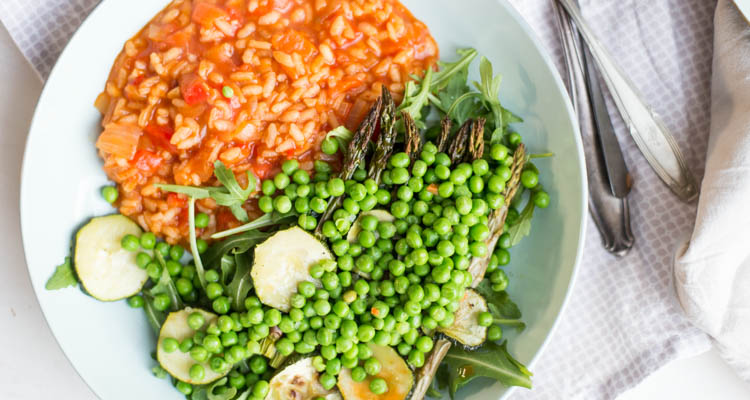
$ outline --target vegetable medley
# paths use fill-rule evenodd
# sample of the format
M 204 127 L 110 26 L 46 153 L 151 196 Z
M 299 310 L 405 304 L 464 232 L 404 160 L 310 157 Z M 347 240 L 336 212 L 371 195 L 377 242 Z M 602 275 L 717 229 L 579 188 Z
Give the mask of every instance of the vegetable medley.
M 61 288 L 80 281 L 87 292 L 102 301 L 126 298 L 131 307 L 142 308 L 158 336 L 156 376 L 170 376 L 177 390 L 192 399 L 421 399 L 447 388 L 451 396 L 475 377 L 487 376 L 507 385 L 531 387 L 530 372 L 507 352 L 502 329 L 523 328 L 520 311 L 507 295 L 508 277 L 502 267 L 510 263 L 509 249 L 529 233 L 535 208 L 546 208 L 551 200 L 539 182 L 539 173 L 519 136 L 508 125 L 521 120 L 502 107 L 498 99 L 500 76 L 493 76 L 491 63 L 482 57 L 476 91 L 467 84 L 468 70 L 478 52 L 471 49 L 459 51 L 459 59 L 406 84 L 404 99 L 397 107 L 386 87 L 355 132 L 340 127 L 330 132 L 320 146 L 326 154 L 342 153 L 342 167 L 337 171 L 324 161 L 316 161 L 312 176 L 292 158 L 283 163 L 281 173 L 261 181 L 248 171 L 246 188 L 239 184 L 234 173 L 218 160 L 213 171 L 221 187 L 158 185 L 159 189 L 188 198 L 191 258 L 180 245 L 171 246 L 120 215 L 95 218 L 79 232 L 74 257 L 75 274 L 69 259 L 57 269 L 47 288 Z M 239 215 L 245 202 L 254 200 L 264 215 L 241 226 L 214 234 L 211 245 L 195 237 L 195 229 L 208 225 L 208 215 L 195 212 L 194 200 L 209 197 Z M 101 191 L 106 201 L 115 202 L 118 192 L 109 186 Z

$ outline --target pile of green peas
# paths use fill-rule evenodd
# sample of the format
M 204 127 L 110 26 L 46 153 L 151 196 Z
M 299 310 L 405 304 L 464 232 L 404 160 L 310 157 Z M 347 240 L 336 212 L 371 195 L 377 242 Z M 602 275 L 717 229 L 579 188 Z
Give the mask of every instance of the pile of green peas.
M 502 268 L 510 262 L 511 237 L 506 233 L 501 235 L 493 252 L 485 243 L 491 233 L 487 224 L 492 212 L 507 204 L 503 194 L 511 177 L 512 151 L 502 144 L 492 145 L 483 159 L 452 165 L 450 157 L 428 141 L 413 163 L 405 152 L 394 153 L 389 159 L 380 184 L 368 178 L 365 169 L 358 167 L 349 181 L 333 176 L 330 164 L 315 160 L 313 174 L 300 168 L 297 160 L 285 160 L 279 174 L 262 182 L 257 206 L 264 212 L 297 213 L 299 227 L 311 231 L 317 227 L 319 218 L 332 198 L 342 196 L 342 205 L 320 228 L 336 258 L 315 263 L 308 272 L 320 283 L 300 282 L 287 313 L 264 306 L 251 292 L 242 309 L 233 309 L 218 270 L 205 270 L 205 294 L 198 294 L 200 284 L 193 266 L 178 264 L 185 249 L 157 242 L 152 233 L 123 238 L 122 247 L 132 251 L 143 249 L 137 256 L 137 262 L 155 282 L 163 273 L 148 251 L 162 254 L 179 293 L 186 302 L 194 303 L 205 295 L 219 316 L 216 322 L 207 324 L 200 312 L 192 314 L 187 322 L 196 334 L 181 342 L 168 337 L 162 341 L 163 350 L 188 352 L 195 362 L 189 373 L 197 380 L 205 374 L 203 363 L 219 373 L 246 359 L 252 372 L 243 375 L 236 367 L 230 373 L 227 387 L 217 389 L 217 393 L 230 387 L 252 391 L 252 399 L 265 397 L 273 371 L 261 348 L 273 329 L 282 333 L 273 345 L 278 355 L 309 354 L 324 389 L 333 389 L 343 368 L 348 368 L 354 381 L 360 382 L 370 377 L 370 391 L 379 395 L 388 392 L 388 383 L 378 376 L 383 367 L 367 343 L 393 347 L 413 368 L 420 368 L 434 345 L 432 335 L 438 327 L 451 327 L 465 291 L 473 281 L 468 269 L 473 257 L 485 257 L 492 251 L 486 275 L 494 291 L 506 290 L 509 278 Z M 521 184 L 530 191 L 535 207 L 547 208 L 550 196 L 539 185 L 538 172 L 532 165 L 521 173 Z M 492 314 L 485 312 L 479 314 L 477 323 L 488 328 L 488 340 L 500 340 L 503 330 L 493 323 Z M 391 222 L 365 213 L 376 209 L 388 211 L 395 219 Z M 195 218 L 196 228 L 206 228 L 210 216 L 198 213 Z M 325 153 L 332 154 L 339 149 L 328 140 L 322 142 Z M 157 309 L 165 310 L 170 306 L 168 296 L 159 297 Z M 361 228 L 352 243 L 346 237 L 355 223 Z M 179 381 L 176 388 L 187 395 L 192 391 L 191 385 Z M 128 300 L 133 307 L 143 306 L 141 295 Z M 507 224 L 519 216 L 517 209 L 510 207 Z M 205 251 L 207 243 L 198 240 L 199 253 Z

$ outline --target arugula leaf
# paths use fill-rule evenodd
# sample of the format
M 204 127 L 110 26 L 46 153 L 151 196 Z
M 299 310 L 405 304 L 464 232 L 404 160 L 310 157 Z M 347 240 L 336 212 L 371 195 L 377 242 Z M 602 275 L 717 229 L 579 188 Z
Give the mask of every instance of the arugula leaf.
M 429 99 L 428 96 L 430 92 L 433 73 L 432 69 L 427 68 L 424 77 L 418 85 L 413 80 L 406 83 L 404 91 L 404 97 L 401 104 L 399 105 L 398 110 L 408 113 L 415 122 L 418 121 L 422 122 L 421 111 L 428 103 Z
M 189 236 L 189 241 L 191 253 L 193 257 L 197 275 L 202 288 L 205 290 L 207 284 L 205 278 L 205 271 L 198 248 L 195 230 L 195 198 L 190 196 L 188 204 L 188 214 Z
M 513 225 L 509 227 L 508 232 L 511 239 L 511 246 L 517 245 L 524 237 L 529 235 L 531 230 L 531 222 L 535 207 L 533 200 L 529 199 L 526 205 Z
M 295 212 L 292 212 L 284 214 L 273 212 L 274 213 L 269 213 L 257 218 L 256 219 L 245 224 L 237 227 L 216 233 L 211 236 L 212 239 L 219 239 L 239 233 L 250 231 L 270 226 L 285 224 L 295 221 L 297 216 Z
M 492 121 L 496 129 L 506 127 L 503 123 L 503 109 L 499 100 L 499 92 L 502 79 L 500 75 L 494 76 L 491 62 L 483 56 L 480 62 L 480 78 L 481 82 L 474 82 L 474 85 L 481 94 L 483 102 L 487 105 L 491 112 L 493 117 Z
M 435 73 L 432 79 L 430 91 L 434 92 L 439 91 L 446 87 L 454 75 L 462 71 L 467 71 L 469 66 L 478 53 L 474 48 L 466 48 L 464 49 L 458 49 L 457 53 L 461 57 L 457 61 L 448 63 L 444 62 L 437 62 L 441 69 Z
M 170 309 L 173 311 L 178 311 L 184 307 L 181 298 L 178 293 L 175 285 L 167 269 L 165 260 L 159 251 L 154 251 L 155 256 L 162 269 L 162 273 L 155 285 L 149 289 L 149 294 L 153 296 L 160 294 L 166 294 L 170 299 Z
M 55 271 L 45 284 L 45 289 L 50 290 L 56 290 L 72 286 L 76 286 L 78 282 L 72 266 L 70 257 L 65 257 L 65 261 L 56 267 Z
M 246 252 L 252 247 L 272 235 L 272 232 L 263 232 L 255 230 L 236 235 L 215 243 L 206 251 L 202 257 L 205 261 L 207 265 L 212 266 L 219 262 L 222 257 L 230 252 L 237 254 Z
M 488 309 L 493 318 L 493 322 L 496 324 L 513 326 L 520 330 L 525 329 L 525 325 L 521 319 L 522 313 L 516 303 L 511 300 L 509 295 L 506 291 L 498 292 L 491 289 L 491 283 L 485 279 L 474 289 L 483 296 L 487 303 Z
M 190 400 L 229 400 L 233 398 L 237 395 L 237 389 L 228 385 L 225 391 L 220 394 L 215 393 L 216 388 L 224 386 L 228 381 L 228 377 L 223 378 L 218 380 L 212 384 L 199 387 L 195 387 L 193 392 L 190 396 Z M 237 400 L 243 397 L 241 396 Z
M 192 197 L 196 199 L 201 199 L 211 197 L 211 189 L 217 189 L 215 188 L 205 188 L 201 187 L 189 186 L 166 184 L 155 184 L 154 186 L 162 190 L 186 195 Z
M 221 281 L 222 284 L 226 284 L 230 276 L 233 276 L 235 271 L 235 261 L 234 257 L 228 254 L 224 254 L 226 255 L 222 256 L 220 261 Z
M 166 314 L 158 310 L 153 306 L 153 297 L 144 291 L 143 295 L 144 299 L 144 311 L 146 315 L 148 321 L 157 336 L 158 336 L 162 325 L 166 318 Z
M 250 259 L 248 253 L 234 254 L 235 271 L 233 279 L 227 286 L 226 292 L 232 302 L 233 309 L 238 310 L 244 310 L 244 302 L 250 289 L 252 288 L 252 281 L 250 273 L 251 265 Z
M 214 192 L 211 196 L 216 200 L 217 204 L 229 207 L 231 211 L 238 220 L 244 222 L 248 222 L 248 216 L 245 210 L 241 207 L 255 189 L 257 182 L 256 178 L 250 170 L 246 171 L 248 182 L 247 188 L 243 189 L 237 181 L 233 171 L 226 167 L 222 162 L 217 160 L 214 164 L 214 173 L 219 181 L 224 187 L 228 193 Z
M 493 342 L 487 342 L 481 347 L 474 350 L 467 350 L 459 346 L 452 346 L 444 359 L 446 366 L 448 387 L 451 398 L 454 398 L 456 391 L 478 377 L 489 377 L 507 386 L 518 386 L 531 388 L 531 372 L 522 364 L 513 358 L 507 351 L 507 341 L 499 345 Z
M 234 173 L 221 162 L 217 160 L 214 164 L 214 174 L 223 187 L 201 187 L 177 185 L 165 184 L 155 184 L 156 187 L 163 190 L 176 193 L 184 194 L 194 199 L 201 199 L 211 197 L 220 205 L 228 207 L 233 214 L 240 222 L 248 222 L 248 216 L 242 206 L 256 188 L 257 180 L 251 171 L 246 171 L 248 182 L 247 188 L 243 189 L 237 181 Z

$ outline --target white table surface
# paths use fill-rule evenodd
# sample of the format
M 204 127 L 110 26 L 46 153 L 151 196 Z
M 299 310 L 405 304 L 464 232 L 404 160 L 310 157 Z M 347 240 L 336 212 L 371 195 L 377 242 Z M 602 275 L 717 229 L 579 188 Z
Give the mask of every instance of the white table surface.
M 32 400 L 52 398 L 85 400 L 96 398 L 64 356 L 47 326 L 31 287 L 26 268 L 20 234 L 18 206 L 21 162 L 29 123 L 42 86 L 36 75 L 15 47 L 4 28 L 0 25 L 0 75 L 4 84 L 0 94 L 0 222 L 0 319 L 0 348 L 3 354 L 0 358 L 0 399 L 15 400 Z M 702 400 L 706 398 L 728 400 L 750 399 L 750 384 L 741 381 L 713 350 L 693 358 L 677 361 L 661 369 L 635 388 L 619 397 L 620 400 L 661 399 Z M 55 193 L 49 193 L 51 200 Z

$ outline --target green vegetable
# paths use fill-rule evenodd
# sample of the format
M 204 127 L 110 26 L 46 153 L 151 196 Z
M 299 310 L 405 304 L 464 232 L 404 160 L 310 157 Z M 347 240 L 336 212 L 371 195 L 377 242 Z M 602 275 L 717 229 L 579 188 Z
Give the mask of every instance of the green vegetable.
M 118 199 L 119 193 L 116 187 L 112 186 L 104 186 L 101 190 L 101 194 L 105 201 L 106 201 L 111 204 L 112 204 Z
M 78 281 L 73 270 L 70 257 L 66 257 L 64 263 L 57 266 L 52 276 L 50 277 L 45 285 L 45 289 L 50 290 L 55 290 L 77 285 Z
M 531 373 L 508 353 L 506 342 L 499 345 L 492 342 L 486 342 L 483 346 L 475 350 L 466 350 L 455 346 L 450 349 L 444 359 L 446 367 L 445 377 L 438 375 L 439 379 L 438 385 L 442 388 L 448 388 L 452 398 L 458 389 L 464 386 L 477 377 L 489 377 L 507 386 L 518 386 L 531 388 Z

